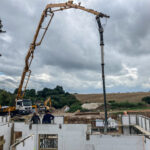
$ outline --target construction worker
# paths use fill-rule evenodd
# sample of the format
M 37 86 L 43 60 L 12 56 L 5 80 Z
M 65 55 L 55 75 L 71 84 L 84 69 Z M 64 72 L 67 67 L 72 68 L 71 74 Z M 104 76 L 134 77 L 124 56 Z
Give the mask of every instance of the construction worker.
M 51 114 L 50 114 L 49 110 L 47 110 L 43 118 L 42 123 L 45 124 L 51 124 L 51 121 L 54 120 L 54 116 Z
M 36 112 L 34 112 L 32 118 L 31 117 L 31 122 L 34 124 L 40 124 L 40 119 Z

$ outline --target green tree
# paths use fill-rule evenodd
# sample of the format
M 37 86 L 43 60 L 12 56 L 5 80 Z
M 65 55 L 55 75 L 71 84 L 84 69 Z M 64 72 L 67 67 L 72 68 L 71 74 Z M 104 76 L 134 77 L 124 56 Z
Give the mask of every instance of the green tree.
M 142 100 L 143 101 L 149 104 L 150 104 L 150 96 L 146 96 L 148 97 L 143 97 Z
M 36 93 L 35 89 L 31 89 L 29 90 L 28 88 L 25 92 L 25 97 L 29 97 L 28 98 L 32 97 L 36 97 Z
M 45 100 L 50 96 L 52 100 L 52 106 L 56 108 L 61 108 L 65 106 L 66 105 L 70 106 L 74 104 L 75 103 L 79 103 L 79 102 L 74 95 L 70 94 L 69 92 L 65 92 L 62 86 L 57 85 L 54 89 L 47 88 L 43 88 L 42 90 L 36 92 L 36 90 L 34 89 L 27 89 L 25 92 L 24 99 L 28 99 L 32 100 L 33 105 L 36 101 L 37 100 L 41 100 L 41 102 Z M 3 105 L 13 105 L 15 101 L 16 95 L 18 91 L 18 89 L 15 89 L 13 93 L 13 94 L 4 90 L 0 90 L 0 104 Z
M 0 90 L 0 105 L 5 106 L 10 106 L 14 105 L 15 101 L 15 96 L 9 92 L 8 92 L 4 90 Z
M 57 91 L 59 95 L 60 94 L 65 94 L 65 91 L 64 91 L 62 86 L 57 85 L 55 89 L 54 87 L 54 91 Z

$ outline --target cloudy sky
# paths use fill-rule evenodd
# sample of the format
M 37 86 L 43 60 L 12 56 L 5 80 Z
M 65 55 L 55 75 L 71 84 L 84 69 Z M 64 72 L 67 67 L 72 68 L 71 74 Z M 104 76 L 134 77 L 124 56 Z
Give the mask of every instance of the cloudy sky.
M 38 90 L 42 89 L 44 87 L 53 88 L 57 85 L 63 86 L 66 91 L 81 93 L 97 93 L 102 92 L 101 65 L 100 49 L 99 44 L 99 35 L 96 21 L 94 16 L 80 10 L 72 10 L 74 9 L 56 13 L 41 46 L 36 48 L 33 62 L 31 67 L 32 73 L 28 88 L 34 88 Z M 150 11 L 150 0 L 81 0 L 81 4 L 84 6 L 104 13 L 110 15 L 110 20 L 103 19 L 105 50 L 105 68 L 107 92 L 125 92 L 150 91 Z M 0 88 L 13 91 L 14 89 L 18 87 L 24 64 L 24 59 L 34 35 L 37 26 L 42 12 L 48 3 L 63 2 L 66 0 L 0 0 L 0 17 L 3 22 L 4 28 L 2 29 L 8 32 L 5 34 L 0 34 L 0 53 L 3 55 L 0 58 Z M 75 0 L 75 2 L 79 2 L 79 0 Z

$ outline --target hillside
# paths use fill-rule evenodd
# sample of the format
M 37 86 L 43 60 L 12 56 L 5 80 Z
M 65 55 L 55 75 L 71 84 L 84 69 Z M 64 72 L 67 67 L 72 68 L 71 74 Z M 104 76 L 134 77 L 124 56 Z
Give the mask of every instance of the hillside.
M 115 100 L 117 102 L 122 102 L 126 101 L 131 102 L 140 102 L 143 97 L 150 96 L 150 92 L 137 92 L 133 93 L 111 93 L 107 94 L 107 101 L 111 100 Z M 103 103 L 103 94 L 74 94 L 78 100 L 82 102 L 83 103 L 88 102 L 92 102 L 92 103 L 94 102 Z

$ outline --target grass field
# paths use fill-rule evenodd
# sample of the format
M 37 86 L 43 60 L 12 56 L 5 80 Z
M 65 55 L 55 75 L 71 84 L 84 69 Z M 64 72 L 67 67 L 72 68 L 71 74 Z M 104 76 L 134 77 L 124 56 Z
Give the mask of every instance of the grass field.
M 143 97 L 150 96 L 150 92 L 136 92 L 134 93 L 111 93 L 107 94 L 107 103 L 110 100 L 115 100 L 117 102 L 126 102 L 124 101 L 133 102 L 141 102 L 141 100 Z M 76 98 L 79 100 L 83 103 L 87 102 L 94 103 L 94 102 L 99 103 L 103 103 L 103 94 L 75 94 Z

